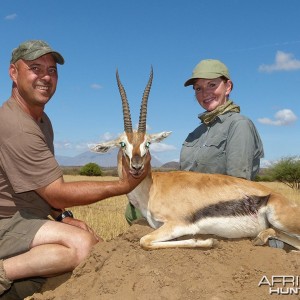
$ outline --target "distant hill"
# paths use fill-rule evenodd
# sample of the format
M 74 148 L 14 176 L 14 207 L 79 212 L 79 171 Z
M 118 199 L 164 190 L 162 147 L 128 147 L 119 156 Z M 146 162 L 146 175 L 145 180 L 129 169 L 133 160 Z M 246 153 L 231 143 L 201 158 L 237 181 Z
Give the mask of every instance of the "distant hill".
M 73 157 L 61 156 L 56 156 L 56 160 L 57 160 L 60 166 L 82 166 L 88 163 L 95 163 L 102 167 L 116 167 L 117 165 L 117 156 L 118 150 L 117 148 L 108 153 L 102 154 L 89 151 L 87 151 L 83 153 Z M 151 165 L 154 167 L 160 167 L 162 164 L 159 160 L 152 156 L 151 161 Z
M 160 166 L 162 168 L 171 169 L 178 170 L 179 168 L 179 163 L 174 161 L 172 161 L 167 163 L 166 163 Z

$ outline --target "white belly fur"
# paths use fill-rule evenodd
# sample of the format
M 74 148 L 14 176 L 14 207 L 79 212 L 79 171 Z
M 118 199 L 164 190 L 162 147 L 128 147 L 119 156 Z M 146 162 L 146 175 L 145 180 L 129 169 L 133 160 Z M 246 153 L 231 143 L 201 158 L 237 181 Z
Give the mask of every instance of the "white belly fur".
M 227 238 L 235 238 L 252 237 L 256 237 L 258 234 L 260 232 L 268 227 L 266 219 L 260 215 L 246 215 L 248 216 L 230 217 L 224 217 L 208 218 L 200 220 L 198 223 L 191 225 L 195 231 L 199 234 L 211 234 Z

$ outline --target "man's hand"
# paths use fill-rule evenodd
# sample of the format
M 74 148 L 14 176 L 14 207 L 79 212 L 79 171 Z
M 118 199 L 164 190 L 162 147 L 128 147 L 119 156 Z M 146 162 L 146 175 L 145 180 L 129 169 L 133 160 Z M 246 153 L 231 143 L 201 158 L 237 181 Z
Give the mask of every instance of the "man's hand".
M 83 221 L 69 217 L 67 217 L 62 220 L 63 223 L 68 224 L 73 226 L 78 227 L 89 232 L 94 235 L 95 239 L 99 241 L 103 241 L 103 239 L 95 233 L 95 231 L 91 228 Z
M 126 159 L 123 154 L 122 157 L 122 176 L 123 178 L 119 180 L 123 185 L 128 186 L 125 188 L 129 191 L 125 193 L 127 193 L 131 191 L 143 181 L 151 170 L 150 162 L 151 160 L 151 156 L 149 152 L 146 155 L 144 163 L 144 167 L 138 175 L 134 174 L 136 175 L 131 174 L 130 169 L 127 163 Z

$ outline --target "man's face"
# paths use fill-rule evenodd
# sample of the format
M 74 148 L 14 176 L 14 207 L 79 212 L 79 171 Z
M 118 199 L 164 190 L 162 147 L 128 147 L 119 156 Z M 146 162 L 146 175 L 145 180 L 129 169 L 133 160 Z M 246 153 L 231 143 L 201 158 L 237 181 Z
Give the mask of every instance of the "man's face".
M 218 78 L 214 79 L 199 79 L 192 85 L 195 91 L 195 95 L 199 104 L 207 111 L 212 111 L 218 107 L 218 106 L 223 105 L 226 101 L 229 94 L 231 90 L 231 82 L 229 79 L 226 83 L 222 78 Z
M 56 62 L 51 54 L 47 54 L 35 60 L 29 61 L 24 60 L 20 59 L 14 64 L 10 64 L 10 75 L 16 86 L 19 94 L 22 99 L 27 105 L 31 106 L 39 106 L 44 107 L 45 105 L 51 98 L 55 92 L 58 78 Z

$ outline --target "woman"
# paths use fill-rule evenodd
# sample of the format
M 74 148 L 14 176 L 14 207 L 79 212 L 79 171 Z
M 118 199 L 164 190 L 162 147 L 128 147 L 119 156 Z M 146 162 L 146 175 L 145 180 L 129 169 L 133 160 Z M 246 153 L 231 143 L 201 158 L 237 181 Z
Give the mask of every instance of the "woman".
M 220 60 L 207 59 L 200 62 L 193 71 L 191 78 L 186 81 L 184 85 L 188 86 L 192 85 L 195 92 L 195 96 L 198 102 L 205 112 L 199 115 L 201 123 L 195 130 L 188 135 L 182 146 L 180 157 L 180 169 L 205 173 L 214 173 L 225 174 L 246 179 L 253 180 L 259 171 L 260 161 L 264 154 L 263 147 L 260 137 L 252 121 L 240 114 L 240 108 L 228 98 L 233 86 L 228 69 Z

